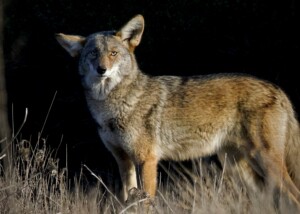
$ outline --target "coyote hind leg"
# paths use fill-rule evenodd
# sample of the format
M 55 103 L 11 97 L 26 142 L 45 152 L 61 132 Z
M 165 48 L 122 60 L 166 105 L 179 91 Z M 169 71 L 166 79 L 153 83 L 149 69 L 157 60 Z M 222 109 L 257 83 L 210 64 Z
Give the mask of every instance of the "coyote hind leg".
M 286 196 L 293 202 L 294 202 L 297 207 L 300 208 L 299 198 L 300 194 L 299 190 L 297 188 L 291 179 L 280 155 L 274 155 L 273 151 L 271 154 L 269 151 L 256 150 L 258 151 L 251 151 L 248 158 L 249 162 L 253 169 L 263 174 L 261 174 L 264 179 L 267 192 L 272 192 L 274 201 L 276 207 L 279 207 L 279 200 L 281 196 Z
M 274 200 L 278 207 L 279 193 L 288 196 L 300 209 L 300 193 L 288 173 L 285 161 L 284 151 L 286 140 L 287 114 L 281 109 L 277 109 L 271 108 L 265 109 L 264 114 L 260 114 L 258 117 L 252 116 L 248 124 L 248 134 L 247 132 L 248 140 L 247 151 L 244 153 L 249 163 L 256 172 L 263 177 L 267 188 L 273 192 Z

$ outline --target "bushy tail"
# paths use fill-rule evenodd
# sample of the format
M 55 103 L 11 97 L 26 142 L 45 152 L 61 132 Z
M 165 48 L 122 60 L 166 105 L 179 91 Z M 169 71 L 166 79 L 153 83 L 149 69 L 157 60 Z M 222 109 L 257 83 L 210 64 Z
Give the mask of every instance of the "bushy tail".
M 285 154 L 287 167 L 290 175 L 295 184 L 298 188 L 300 191 L 300 128 L 299 123 L 296 118 L 294 114 L 295 113 L 292 113 L 289 118 L 288 124 L 287 137 L 287 142 L 285 150 Z

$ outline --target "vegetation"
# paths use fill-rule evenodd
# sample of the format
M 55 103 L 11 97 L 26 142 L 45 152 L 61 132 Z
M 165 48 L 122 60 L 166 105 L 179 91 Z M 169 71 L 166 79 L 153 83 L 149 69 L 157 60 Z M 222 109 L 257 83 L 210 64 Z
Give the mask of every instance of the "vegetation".
M 68 172 L 66 168 L 58 168 L 58 159 L 55 158 L 55 152 L 48 149 L 47 142 L 41 138 L 34 148 L 29 141 L 23 140 L 16 143 L 13 161 L 12 176 L 8 177 L 1 171 L 3 175 L 0 179 L 0 213 L 6 214 L 15 213 L 40 213 L 71 214 L 127 213 L 134 210 L 138 213 L 143 213 L 144 209 L 142 200 L 132 204 L 121 203 L 115 193 L 103 183 L 102 179 L 90 170 L 87 166 L 83 166 L 79 176 L 74 178 L 68 177 Z M 213 163 L 209 164 L 201 161 L 193 162 L 193 166 L 189 168 L 181 164 L 175 165 L 170 163 L 166 165 L 161 165 L 167 174 L 167 179 L 160 178 L 159 189 L 152 210 L 155 213 L 276 213 L 277 210 L 272 206 L 272 201 L 270 195 L 245 191 L 245 187 L 240 183 L 235 182 L 229 177 Z M 85 178 L 85 174 L 91 174 L 96 177 L 98 182 L 92 185 L 86 185 Z M 296 213 L 292 206 L 281 206 L 282 213 Z M 0 170 L 4 169 L 1 165 Z

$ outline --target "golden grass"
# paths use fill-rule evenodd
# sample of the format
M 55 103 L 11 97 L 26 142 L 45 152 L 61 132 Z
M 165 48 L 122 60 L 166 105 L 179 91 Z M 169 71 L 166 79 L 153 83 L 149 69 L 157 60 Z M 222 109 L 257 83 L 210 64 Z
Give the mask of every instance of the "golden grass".
M 85 166 L 78 178 L 68 178 L 67 173 L 67 169 L 58 167 L 58 162 L 53 156 L 53 152 L 48 149 L 44 140 L 32 149 L 30 142 L 23 140 L 16 144 L 11 170 L 4 170 L 0 165 L 0 213 L 11 214 L 20 213 L 25 214 L 29 213 L 50 214 L 83 214 L 128 213 L 133 204 L 125 204 L 120 202 L 117 197 L 92 170 Z M 169 163 L 160 164 L 160 172 L 163 172 L 164 176 L 160 173 L 159 180 L 159 186 L 155 200 L 155 206 L 152 212 L 161 213 L 227 213 L 296 213 L 290 205 L 282 206 L 279 211 L 275 209 L 272 204 L 272 197 L 265 194 L 246 191 L 244 186 L 235 182 L 221 170 L 213 164 L 204 163 L 198 161 L 193 163 L 193 167 L 186 167 L 181 164 Z M 81 180 L 85 173 L 90 173 L 98 179 L 98 184 L 94 186 L 83 186 Z M 143 208 L 142 206 L 137 209 L 139 213 L 143 213 Z M 75 179 L 71 182 L 76 184 L 70 187 L 70 179 Z

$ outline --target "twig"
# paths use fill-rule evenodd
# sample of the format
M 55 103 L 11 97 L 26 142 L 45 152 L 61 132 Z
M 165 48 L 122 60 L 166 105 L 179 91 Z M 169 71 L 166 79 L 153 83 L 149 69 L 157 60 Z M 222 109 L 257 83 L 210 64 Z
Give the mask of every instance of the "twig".
M 28 108 L 25 108 L 25 115 L 22 123 L 16 134 L 14 135 L 11 141 L 12 143 L 14 141 L 22 129 L 27 120 L 28 114 Z
M 49 116 L 51 110 L 55 99 L 57 94 L 57 90 L 54 95 L 49 108 L 44 122 L 41 130 L 40 133 L 39 137 L 42 135 L 43 131 Z
M 223 165 L 224 165 L 221 177 L 220 181 L 220 185 L 218 191 L 218 195 L 221 191 L 222 185 L 223 183 L 225 170 L 227 159 L 227 153 L 225 153 L 225 160 Z
M 26 123 L 28 114 L 28 110 L 29 109 L 25 108 L 25 114 L 24 119 L 18 131 L 17 131 L 16 135 L 14 135 L 11 141 L 9 141 L 11 142 L 7 144 L 6 147 L 5 146 L 2 150 L 2 153 L 0 153 L 1 157 L 0 159 L 3 159 L 1 158 L 5 157 L 4 151 L 9 148 L 10 144 L 15 140 L 17 136 L 20 132 L 25 123 Z M 0 142 L 5 142 L 3 141 L 2 141 Z
M 7 154 L 2 154 L 4 155 L 0 156 L 0 160 L 4 158 L 6 155 Z
M 109 189 L 102 180 L 102 179 L 95 174 L 84 164 L 83 165 L 91 174 L 93 176 L 101 183 L 108 192 L 109 193 L 113 196 L 114 199 L 118 202 L 121 207 L 123 207 L 122 203 L 118 200 L 118 199 Z
M 172 213 L 175 213 L 172 209 L 167 202 L 167 201 L 164 197 L 162 193 L 158 190 L 157 191 L 160 195 L 163 200 L 168 207 Z

